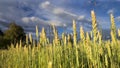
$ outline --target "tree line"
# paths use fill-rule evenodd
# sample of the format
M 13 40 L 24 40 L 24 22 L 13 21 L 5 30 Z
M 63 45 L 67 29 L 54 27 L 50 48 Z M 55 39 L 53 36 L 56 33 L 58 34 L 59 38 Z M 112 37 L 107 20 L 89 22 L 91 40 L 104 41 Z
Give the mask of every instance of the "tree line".
M 4 31 L 3 32 L 0 28 L 0 49 L 6 49 L 12 42 L 14 44 L 20 41 L 20 40 L 24 41 L 25 39 L 25 33 L 23 28 L 15 23 L 16 22 L 11 22 L 9 25 L 8 29 Z

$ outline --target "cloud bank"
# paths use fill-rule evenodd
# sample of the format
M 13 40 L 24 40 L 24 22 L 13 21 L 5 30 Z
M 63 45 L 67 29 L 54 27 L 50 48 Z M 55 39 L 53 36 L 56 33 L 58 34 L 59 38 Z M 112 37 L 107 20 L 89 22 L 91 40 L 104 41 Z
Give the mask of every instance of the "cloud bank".
M 71 30 L 72 26 L 72 21 L 73 19 L 76 20 L 77 24 L 77 27 L 83 26 L 86 30 L 90 30 L 91 28 L 91 20 L 90 11 L 94 9 L 96 13 L 97 18 L 99 22 L 100 25 L 101 23 L 102 28 L 107 28 L 110 23 L 109 20 L 109 13 L 114 13 L 115 15 L 116 20 L 118 20 L 117 22 L 119 22 L 119 19 L 120 13 L 118 12 L 120 8 L 120 7 L 118 7 L 120 4 L 119 0 L 114 1 L 110 0 L 108 3 L 108 0 L 105 1 L 101 0 L 94 1 L 90 0 L 78 0 L 80 1 L 72 0 L 58 0 L 60 1 L 52 0 L 9 0 L 0 0 L 0 21 L 3 21 L 9 23 L 11 21 L 16 21 L 16 23 L 22 26 L 25 30 L 27 32 L 33 31 L 35 27 L 35 25 L 37 25 L 41 27 L 46 26 L 52 24 L 58 27 L 62 27 L 67 31 L 73 31 Z M 6 29 L 7 26 L 2 23 L 0 23 L 0 28 Z

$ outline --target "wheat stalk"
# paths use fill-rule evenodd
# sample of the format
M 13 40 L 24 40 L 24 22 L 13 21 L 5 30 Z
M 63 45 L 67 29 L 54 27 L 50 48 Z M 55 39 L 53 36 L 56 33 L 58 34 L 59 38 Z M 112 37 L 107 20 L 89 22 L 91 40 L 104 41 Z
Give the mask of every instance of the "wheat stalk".
M 92 21 L 92 26 L 93 38 L 94 42 L 98 41 L 97 40 L 97 30 L 98 32 L 97 26 L 97 22 L 95 13 L 92 9 L 91 13 Z
M 116 27 L 113 14 L 110 14 L 111 26 L 111 37 L 113 42 L 115 43 L 117 39 L 116 38 Z
M 43 46 L 47 44 L 47 40 L 46 33 L 44 27 L 43 27 L 41 32 L 40 35 L 40 44 L 41 42 Z
M 85 42 L 85 34 L 83 28 L 84 27 L 80 27 L 80 37 L 82 42 Z
M 118 29 L 118 35 L 120 38 L 120 29 Z
M 76 46 L 77 42 L 77 34 L 76 27 L 76 23 L 74 19 L 73 22 L 73 38 L 74 46 Z
M 30 43 L 32 43 L 33 38 L 32 40 L 32 35 L 33 34 L 29 33 Z
M 53 29 L 54 37 L 54 41 L 55 45 L 58 45 L 59 43 L 58 33 L 54 25 L 53 24 Z

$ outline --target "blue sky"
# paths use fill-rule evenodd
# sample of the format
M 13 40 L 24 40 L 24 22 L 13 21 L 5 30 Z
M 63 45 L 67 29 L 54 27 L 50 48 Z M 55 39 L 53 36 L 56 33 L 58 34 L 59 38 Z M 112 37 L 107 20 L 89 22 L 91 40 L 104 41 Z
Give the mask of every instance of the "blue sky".
M 47 27 L 47 25 L 52 24 L 53 24 L 58 27 L 59 32 L 65 31 L 70 32 L 72 31 L 72 22 L 73 18 L 75 21 L 76 19 L 77 25 L 78 30 L 80 26 L 83 26 L 85 30 L 91 30 L 91 20 L 90 11 L 93 10 L 95 11 L 97 19 L 99 26 L 100 27 L 104 29 L 109 29 L 110 27 L 110 19 L 109 14 L 112 13 L 114 14 L 115 20 L 118 29 L 119 27 L 120 29 L 120 0 L 0 0 L 0 21 L 8 22 L 6 24 L 10 22 L 11 21 L 16 21 L 16 23 L 20 25 L 24 28 L 26 32 L 34 32 L 35 30 L 35 25 L 38 25 L 40 29 L 42 27 L 48 28 Z M 4 30 L 4 29 L 8 28 L 2 23 L 0 23 L 0 28 Z M 62 27 L 63 29 L 60 28 Z

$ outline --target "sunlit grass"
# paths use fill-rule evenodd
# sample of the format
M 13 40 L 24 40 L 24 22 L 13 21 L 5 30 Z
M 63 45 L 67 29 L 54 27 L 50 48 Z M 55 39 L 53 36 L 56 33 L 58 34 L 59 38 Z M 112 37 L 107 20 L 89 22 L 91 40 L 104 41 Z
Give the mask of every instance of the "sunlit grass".
M 73 20 L 73 37 L 72 37 L 68 34 L 69 35 L 62 34 L 62 38 L 61 40 L 59 39 L 57 31 L 53 25 L 53 28 L 54 38 L 52 43 L 48 42 L 51 41 L 46 37 L 46 33 L 44 27 L 42 30 L 39 36 L 38 28 L 36 25 L 36 35 L 38 43 L 37 41 L 36 45 L 34 41 L 32 38 L 31 34 L 29 34 L 30 43 L 29 45 L 28 39 L 28 35 L 26 35 L 26 43 L 28 44 L 22 45 L 22 42 L 18 43 L 15 45 L 11 44 L 11 48 L 10 46 L 8 50 L 1 50 L 0 53 L 0 68 L 119 68 L 120 66 L 120 39 L 119 41 L 116 37 L 116 29 L 113 15 L 110 15 L 111 23 L 111 40 L 108 40 L 104 41 L 103 42 L 101 33 L 102 34 L 97 28 L 97 22 L 96 17 L 94 11 L 91 11 L 92 23 L 92 25 L 93 29 L 91 33 L 85 32 L 83 28 L 81 26 L 80 29 L 80 40 L 77 41 L 77 37 L 76 24 L 75 20 Z M 118 36 L 120 36 L 120 30 L 118 30 Z

